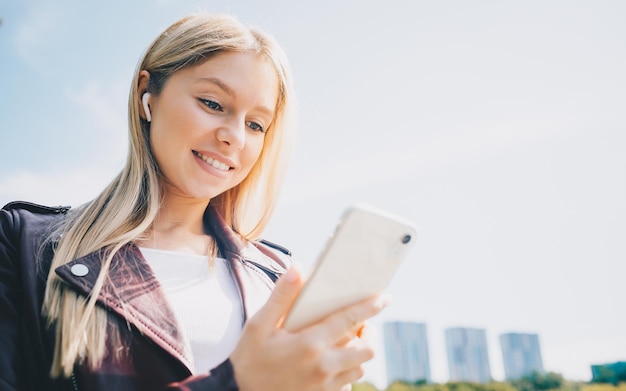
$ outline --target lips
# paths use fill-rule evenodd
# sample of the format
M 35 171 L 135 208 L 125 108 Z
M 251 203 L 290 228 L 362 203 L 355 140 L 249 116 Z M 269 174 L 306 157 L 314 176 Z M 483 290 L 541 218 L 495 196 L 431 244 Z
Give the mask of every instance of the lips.
M 200 153 L 194 150 L 195 151 L 192 151 L 194 155 L 201 159 L 208 164 L 217 169 L 225 172 L 230 170 L 234 168 L 230 166 L 225 163 L 218 160 L 212 157 L 207 156 Z

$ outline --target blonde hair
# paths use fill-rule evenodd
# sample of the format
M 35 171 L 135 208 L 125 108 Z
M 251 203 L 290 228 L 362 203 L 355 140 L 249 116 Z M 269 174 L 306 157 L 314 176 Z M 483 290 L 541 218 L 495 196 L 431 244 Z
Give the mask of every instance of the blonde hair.
M 184 18 L 171 25 L 150 45 L 136 69 L 129 95 L 129 125 L 130 141 L 128 157 L 124 169 L 96 199 L 73 212 L 66 221 L 53 235 L 63 234 L 52 261 L 51 270 L 84 255 L 103 248 L 102 267 L 93 290 L 87 299 L 69 290 L 54 272 L 49 273 L 45 292 L 43 310 L 50 324 L 56 327 L 55 353 L 51 370 L 51 376 L 70 376 L 76 362 L 85 362 L 92 368 L 98 368 L 106 354 L 107 338 L 115 338 L 108 326 L 106 311 L 95 303 L 106 279 L 113 255 L 124 246 L 141 237 L 151 226 L 158 212 L 161 198 L 161 187 L 158 167 L 150 149 L 148 123 L 140 118 L 138 85 L 140 70 L 146 70 L 151 74 L 147 90 L 158 95 L 170 76 L 181 69 L 200 64 L 221 52 L 251 52 L 268 61 L 275 69 L 279 83 L 279 95 L 273 121 L 266 133 L 263 149 L 258 160 L 247 177 L 238 185 L 211 200 L 231 227 L 245 239 L 250 240 L 257 238 L 267 224 L 273 211 L 284 176 L 292 146 L 295 104 L 290 72 L 285 54 L 270 36 L 260 31 L 247 28 L 230 16 L 206 14 L 195 14 Z

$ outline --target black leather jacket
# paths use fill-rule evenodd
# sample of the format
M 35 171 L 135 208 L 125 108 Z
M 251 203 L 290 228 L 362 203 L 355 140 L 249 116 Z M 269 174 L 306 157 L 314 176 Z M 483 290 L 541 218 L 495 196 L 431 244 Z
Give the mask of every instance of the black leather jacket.
M 10 203 L 0 211 L 0 390 L 93 390 L 237 390 L 230 361 L 226 361 L 207 374 L 192 377 L 188 356 L 171 309 L 167 306 L 160 285 L 136 245 L 127 245 L 115 255 L 111 265 L 110 276 L 98 298 L 98 303 L 108 310 L 111 327 L 118 327 L 122 338 L 121 346 L 109 346 L 109 353 L 124 349 L 127 353 L 120 358 L 107 355 L 101 367 L 92 371 L 84 365 L 77 364 L 71 378 L 51 379 L 49 375 L 54 346 L 54 331 L 48 326 L 41 313 L 44 289 L 53 253 L 54 242 L 42 247 L 42 241 L 50 224 L 56 220 L 64 218 L 69 208 L 65 207 L 50 208 L 28 203 Z M 205 214 L 206 227 L 217 242 L 222 256 L 228 260 L 231 272 L 240 291 L 245 321 L 265 303 L 274 285 L 274 281 L 289 267 L 290 259 L 286 250 L 265 241 L 247 243 L 231 230 L 215 210 L 209 205 Z M 54 271 L 72 288 L 84 296 L 90 292 L 100 269 L 101 253 L 97 251 L 60 267 Z M 83 265 L 72 269 L 77 264 Z

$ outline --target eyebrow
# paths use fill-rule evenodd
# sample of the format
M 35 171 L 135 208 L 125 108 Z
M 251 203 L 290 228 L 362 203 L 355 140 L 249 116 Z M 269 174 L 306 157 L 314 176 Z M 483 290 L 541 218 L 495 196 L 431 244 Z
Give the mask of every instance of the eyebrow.
M 214 77 L 200 77 L 196 80 L 201 81 L 203 81 L 212 83 L 216 85 L 225 92 L 229 95 L 234 98 L 236 98 L 236 95 L 233 89 L 232 89 L 226 84 L 219 79 Z
M 198 77 L 197 81 L 207 82 L 212 83 L 216 85 L 226 93 L 233 98 L 236 99 L 235 91 L 222 81 L 220 79 L 213 77 Z M 257 109 L 262 111 L 268 115 L 273 119 L 276 114 L 275 111 L 269 108 L 262 106 L 257 108 Z

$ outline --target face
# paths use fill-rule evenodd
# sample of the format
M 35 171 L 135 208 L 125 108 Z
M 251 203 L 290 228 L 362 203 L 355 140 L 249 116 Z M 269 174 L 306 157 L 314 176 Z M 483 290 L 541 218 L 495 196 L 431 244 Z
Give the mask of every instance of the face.
M 221 53 L 201 64 L 186 68 L 175 73 L 167 80 L 160 94 L 150 98 L 149 104 L 152 116 L 150 131 L 151 147 L 163 176 L 166 195 L 201 200 L 208 200 L 237 185 L 243 181 L 259 158 L 264 143 L 265 133 L 273 121 L 278 94 L 278 79 L 271 65 L 266 61 L 251 53 Z

